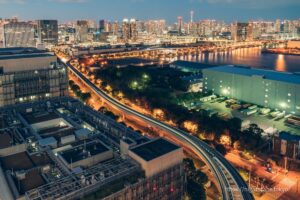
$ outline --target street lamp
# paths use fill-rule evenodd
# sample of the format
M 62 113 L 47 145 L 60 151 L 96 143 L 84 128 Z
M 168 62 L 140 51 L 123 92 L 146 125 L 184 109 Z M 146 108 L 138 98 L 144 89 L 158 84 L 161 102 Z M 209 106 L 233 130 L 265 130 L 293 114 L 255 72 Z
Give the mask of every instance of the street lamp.
M 229 90 L 226 88 L 225 87 L 222 91 L 223 96 L 224 95 L 228 95 L 229 94 Z

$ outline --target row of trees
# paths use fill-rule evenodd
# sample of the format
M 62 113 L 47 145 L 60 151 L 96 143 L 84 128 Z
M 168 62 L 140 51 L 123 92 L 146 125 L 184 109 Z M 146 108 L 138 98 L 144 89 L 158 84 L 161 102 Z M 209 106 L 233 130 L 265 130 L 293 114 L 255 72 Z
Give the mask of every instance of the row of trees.
M 91 98 L 91 94 L 89 92 L 85 93 L 81 91 L 80 87 L 76 84 L 75 83 L 73 80 L 69 80 L 69 86 L 74 93 L 81 101 L 86 102 Z
M 209 183 L 208 182 L 208 178 L 206 174 L 199 170 L 197 170 L 192 159 L 187 159 L 184 159 L 184 163 L 185 169 L 187 176 L 187 193 L 188 197 L 192 200 L 204 200 L 206 199 L 205 190 L 205 184 Z
M 187 73 L 169 68 L 162 68 L 136 67 L 130 66 L 125 68 L 107 68 L 100 71 L 97 75 L 102 81 L 101 87 L 106 88 L 107 83 L 113 88 L 112 94 L 117 97 L 117 94 L 121 93 L 132 102 L 144 108 L 153 112 L 157 109 L 160 109 L 164 114 L 164 120 L 171 120 L 181 128 L 191 132 L 185 126 L 187 120 L 198 127 L 192 133 L 196 135 L 202 135 L 201 139 L 205 139 L 211 142 L 224 154 L 224 148 L 217 144 L 222 144 L 222 137 L 225 135 L 227 139 L 226 143 L 222 145 L 240 148 L 241 147 L 252 150 L 258 147 L 263 141 L 261 135 L 262 131 L 257 125 L 253 124 L 247 129 L 241 132 L 241 126 L 242 122 L 239 118 L 234 118 L 226 120 L 216 115 L 210 116 L 208 112 L 204 110 L 199 111 L 193 110 L 189 110 L 178 103 L 181 102 L 198 99 L 202 97 L 202 93 L 184 93 L 187 89 L 186 85 L 181 79 L 182 76 L 187 75 Z

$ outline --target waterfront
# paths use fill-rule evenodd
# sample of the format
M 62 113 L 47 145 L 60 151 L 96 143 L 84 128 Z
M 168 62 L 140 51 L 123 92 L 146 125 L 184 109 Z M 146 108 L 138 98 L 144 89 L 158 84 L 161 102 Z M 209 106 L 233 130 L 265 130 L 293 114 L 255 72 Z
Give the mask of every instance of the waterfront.
M 270 69 L 280 71 L 296 72 L 300 72 L 300 56 L 291 55 L 271 54 L 261 54 L 261 48 L 242 48 L 244 49 L 239 49 L 231 51 L 225 52 L 205 53 L 195 56 L 190 55 L 188 56 L 183 56 L 178 58 L 179 60 L 183 60 L 203 63 L 208 64 L 214 64 L 218 65 L 227 64 L 242 65 L 265 69 Z

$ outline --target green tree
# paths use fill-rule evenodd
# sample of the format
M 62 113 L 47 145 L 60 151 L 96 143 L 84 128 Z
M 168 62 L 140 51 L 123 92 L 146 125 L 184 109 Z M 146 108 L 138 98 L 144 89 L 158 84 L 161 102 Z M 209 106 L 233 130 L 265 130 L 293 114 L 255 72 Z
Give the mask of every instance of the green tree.
M 204 200 L 206 199 L 205 190 L 203 187 L 199 187 L 199 186 L 200 185 L 195 182 L 191 180 L 188 180 L 187 185 L 187 191 L 188 195 L 191 200 Z
M 80 87 L 77 85 L 75 84 L 71 86 L 71 89 L 75 92 L 80 90 Z
M 84 102 L 85 102 L 91 98 L 91 94 L 89 93 L 81 93 L 80 95 L 80 99 Z
M 72 80 L 69 80 L 69 83 L 70 87 L 74 85 L 76 83 Z

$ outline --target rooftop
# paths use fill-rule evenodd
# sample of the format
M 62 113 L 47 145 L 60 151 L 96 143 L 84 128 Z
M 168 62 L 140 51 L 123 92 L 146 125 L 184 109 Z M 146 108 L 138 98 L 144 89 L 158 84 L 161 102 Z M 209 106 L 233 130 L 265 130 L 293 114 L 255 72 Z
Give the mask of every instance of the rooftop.
M 94 142 L 87 143 L 61 152 L 60 155 L 69 163 L 76 162 L 87 158 L 110 150 L 108 148 L 98 141 L 92 141 Z
M 23 114 L 23 116 L 25 119 L 29 124 L 33 124 L 42 122 L 51 120 L 59 118 L 59 117 L 56 113 L 52 112 L 50 112 L 44 111 L 46 112 L 29 113 Z
M 133 152 L 140 157 L 147 161 L 149 161 L 159 157 L 175 150 L 179 149 L 180 147 L 164 139 L 160 138 L 159 139 L 153 140 L 149 142 L 145 143 L 131 149 L 132 153 Z
M 0 48 L 0 55 L 7 55 L 18 54 L 23 53 L 21 54 L 27 53 L 42 52 L 43 52 L 43 51 L 36 49 L 38 48 L 28 47 L 14 47 L 10 48 Z
M 19 54 L 5 55 L 1 55 L 0 53 L 0 60 L 4 60 L 17 59 L 32 58 L 50 57 L 53 57 L 54 55 L 47 53 L 39 53 L 37 54 Z
M 11 141 L 12 143 L 12 139 L 11 136 L 7 133 L 3 133 L 5 134 L 0 134 L 0 149 L 5 148 L 12 146 Z
M 298 74 L 285 72 L 281 72 L 270 70 L 255 69 L 250 67 L 238 66 L 228 65 L 224 65 L 226 66 L 221 66 L 209 68 L 204 70 L 209 71 L 216 71 L 226 73 L 235 74 L 245 76 L 261 76 L 265 79 L 277 81 L 286 82 L 294 84 L 300 84 L 300 75 Z
M 6 170 L 12 170 L 10 169 L 17 170 L 24 170 L 31 169 L 34 165 L 31 160 L 27 153 L 25 152 L 21 152 L 23 153 L 19 153 L 4 157 L 2 157 L 0 158 L 2 165 L 2 167 Z
M 279 137 L 282 139 L 289 141 L 294 141 L 299 142 L 300 140 L 300 136 L 291 134 L 287 132 L 280 132 Z
M 207 64 L 202 63 L 187 61 L 178 60 L 171 63 L 171 64 L 176 66 L 178 67 L 182 67 L 189 68 L 200 71 L 203 69 L 214 67 L 217 65 Z

